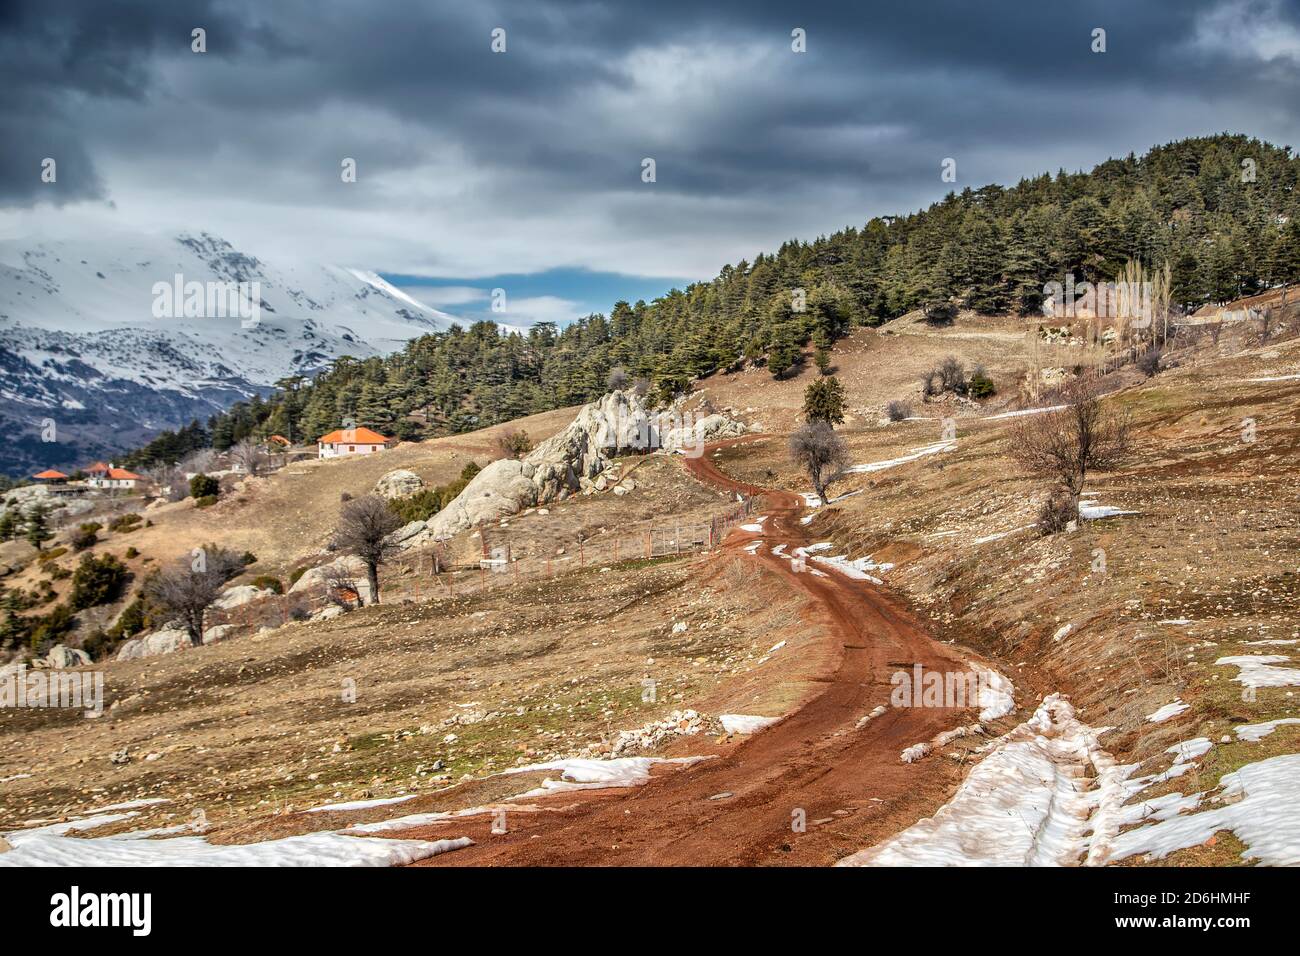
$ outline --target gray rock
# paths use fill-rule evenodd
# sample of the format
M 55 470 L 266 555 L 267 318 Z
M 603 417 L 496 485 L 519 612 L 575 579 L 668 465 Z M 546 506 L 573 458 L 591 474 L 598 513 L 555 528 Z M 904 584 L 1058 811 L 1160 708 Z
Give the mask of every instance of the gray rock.
M 375 485 L 374 492 L 388 499 L 404 498 L 421 490 L 425 487 L 423 480 L 414 472 L 404 469 L 397 469 L 382 476 Z
M 251 585 L 242 585 L 227 589 L 214 603 L 213 606 L 220 609 L 229 609 L 241 606 L 270 595 L 274 593 L 269 589 L 260 589 Z
M 84 650 L 69 648 L 61 644 L 53 646 L 45 659 L 50 668 L 65 668 L 88 665 L 92 662 L 89 656 Z
M 409 547 L 407 542 L 421 533 L 426 528 L 426 522 L 421 520 L 417 520 L 408 523 L 389 535 L 389 539 L 392 543 L 402 547 Z

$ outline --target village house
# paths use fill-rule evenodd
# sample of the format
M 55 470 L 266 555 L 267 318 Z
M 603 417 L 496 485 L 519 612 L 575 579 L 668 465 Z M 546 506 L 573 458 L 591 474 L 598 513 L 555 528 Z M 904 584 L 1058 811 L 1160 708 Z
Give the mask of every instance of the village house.
M 318 458 L 323 459 L 355 455 L 373 454 L 384 450 L 390 439 L 364 427 L 334 430 L 318 439 Z
M 144 480 L 141 476 L 127 470 L 117 467 L 111 463 L 96 462 L 85 469 L 86 477 L 86 484 L 90 487 L 102 489 L 120 489 L 133 490 Z

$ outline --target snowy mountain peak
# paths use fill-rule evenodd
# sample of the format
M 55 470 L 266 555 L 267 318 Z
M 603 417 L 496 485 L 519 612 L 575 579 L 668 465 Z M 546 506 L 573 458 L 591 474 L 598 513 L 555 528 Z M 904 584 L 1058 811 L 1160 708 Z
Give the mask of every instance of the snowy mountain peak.
M 68 241 L 0 241 L 0 393 L 6 401 L 2 417 L 12 440 L 0 453 L 0 471 L 21 475 L 38 466 L 75 467 L 81 459 L 129 447 L 159 431 L 206 417 L 293 374 L 312 374 L 337 356 L 365 357 L 390 353 L 415 336 L 449 328 L 455 319 L 406 295 L 371 271 L 316 263 L 273 263 L 238 249 L 221 237 L 201 233 L 165 238 L 130 236 Z M 241 293 L 240 305 L 254 308 L 255 321 L 244 311 L 224 308 L 229 293 Z M 39 441 L 46 420 L 55 422 L 56 443 Z

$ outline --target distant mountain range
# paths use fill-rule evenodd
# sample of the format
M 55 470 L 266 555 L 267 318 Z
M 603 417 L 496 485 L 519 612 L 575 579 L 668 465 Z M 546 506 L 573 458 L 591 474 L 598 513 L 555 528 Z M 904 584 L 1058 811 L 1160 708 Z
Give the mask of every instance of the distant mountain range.
M 342 354 L 359 358 L 390 353 L 417 336 L 451 327 L 454 318 L 413 299 L 371 272 L 317 263 L 273 264 L 238 250 L 223 239 L 205 234 L 158 238 L 134 236 L 71 241 L 0 241 L 0 425 L 6 440 L 0 444 L 0 473 L 23 477 L 47 467 L 67 469 L 137 446 L 159 431 L 207 417 L 257 393 L 266 394 L 277 380 L 296 374 L 311 375 Z M 257 292 L 256 321 L 213 308 L 211 295 L 238 288 Z M 203 304 L 175 300 L 171 287 L 204 291 Z M 252 312 L 246 296 L 244 316 Z

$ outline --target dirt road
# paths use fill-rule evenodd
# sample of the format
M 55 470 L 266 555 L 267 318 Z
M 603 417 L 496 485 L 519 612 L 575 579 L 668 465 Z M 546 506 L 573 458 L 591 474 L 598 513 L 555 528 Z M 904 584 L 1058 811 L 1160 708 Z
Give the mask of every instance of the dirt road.
M 819 635 L 838 649 L 827 672 L 817 678 L 824 687 L 809 702 L 778 723 L 700 763 L 659 773 L 645 786 L 631 789 L 566 793 L 549 799 L 558 812 L 507 814 L 508 833 L 493 835 L 489 816 L 402 832 L 403 837 L 434 839 L 465 834 L 475 839 L 476 846 L 430 859 L 428 865 L 823 865 L 878 841 L 933 811 L 947 799 L 960 776 L 960 768 L 941 754 L 907 765 L 899 759 L 902 750 L 973 718 L 970 711 L 934 708 L 892 708 L 857 730 L 859 720 L 890 698 L 890 675 L 915 663 L 942 671 L 966 669 L 958 650 L 935 642 L 912 615 L 878 587 L 828 570 L 825 576 L 794 572 L 790 563 L 770 550 L 783 543 L 788 551 L 810 542 L 798 518 L 804 505 L 797 495 L 747 486 L 721 473 L 708 455 L 686 461 L 691 473 L 715 486 L 764 495 L 767 518 L 762 533 L 733 532 L 723 547 L 763 566 L 812 599 Z M 791 824 L 801 812 L 807 820 L 806 832 L 797 832 Z M 758 538 L 765 545 L 749 556 L 743 548 Z M 704 741 L 692 748 L 691 752 L 717 752 Z

